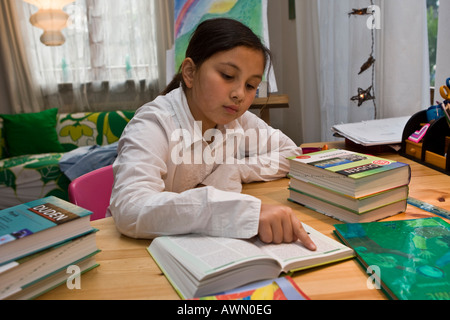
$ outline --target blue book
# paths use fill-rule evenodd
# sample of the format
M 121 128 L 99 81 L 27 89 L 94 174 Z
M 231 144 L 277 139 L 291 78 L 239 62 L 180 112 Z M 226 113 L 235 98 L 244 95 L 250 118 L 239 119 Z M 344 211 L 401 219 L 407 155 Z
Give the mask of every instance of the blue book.
M 77 206 L 71 203 L 52 196 L 33 201 L 13 207 L 5 209 L 0 211 L 0 265 L 61 243 L 73 238 L 92 232 L 93 229 L 90 224 L 90 216 L 92 212 Z

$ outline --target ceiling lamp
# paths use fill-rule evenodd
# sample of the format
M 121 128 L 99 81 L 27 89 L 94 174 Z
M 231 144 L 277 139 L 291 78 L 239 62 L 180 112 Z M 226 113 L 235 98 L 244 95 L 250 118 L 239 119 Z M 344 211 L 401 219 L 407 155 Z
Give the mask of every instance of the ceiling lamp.
M 26 2 L 38 7 L 39 11 L 30 17 L 30 23 L 35 27 L 45 30 L 40 39 L 42 43 L 48 46 L 60 46 L 65 42 L 65 38 L 61 32 L 67 25 L 69 15 L 62 10 L 67 5 L 75 1 L 76 0 L 23 0 Z

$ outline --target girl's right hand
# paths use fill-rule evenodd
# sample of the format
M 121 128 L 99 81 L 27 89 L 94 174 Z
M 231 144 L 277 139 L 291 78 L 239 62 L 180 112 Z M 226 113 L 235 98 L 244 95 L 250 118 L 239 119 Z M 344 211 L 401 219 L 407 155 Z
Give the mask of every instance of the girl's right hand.
M 273 243 L 277 244 L 284 243 L 290 243 L 299 240 L 310 250 L 315 251 L 317 248 L 303 227 L 299 219 L 295 215 L 292 209 L 286 206 L 262 204 L 261 209 L 260 219 L 258 233 L 260 240 L 266 243 Z

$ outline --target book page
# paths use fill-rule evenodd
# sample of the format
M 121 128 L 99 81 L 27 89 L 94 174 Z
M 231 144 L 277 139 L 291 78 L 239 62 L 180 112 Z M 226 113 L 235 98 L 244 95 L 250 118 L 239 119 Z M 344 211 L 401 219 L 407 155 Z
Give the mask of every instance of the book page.
M 317 247 L 317 251 L 312 251 L 306 248 L 302 243 L 298 241 L 294 243 L 284 244 L 265 244 L 259 240 L 254 243 L 256 245 L 273 257 L 278 260 L 280 264 L 284 267 L 292 262 L 306 260 L 321 256 L 325 256 L 343 250 L 349 250 L 349 248 L 339 242 L 332 239 L 320 233 L 307 225 L 303 224 L 304 227 Z
M 220 238 L 192 235 L 177 237 L 167 237 L 172 243 L 179 247 L 176 251 L 183 250 L 177 254 L 183 254 L 183 262 L 191 263 L 195 268 L 199 268 L 205 273 L 212 273 L 222 269 L 227 268 L 234 264 L 238 264 L 247 261 L 258 259 L 262 257 L 270 258 L 260 249 L 249 241 L 224 238 Z

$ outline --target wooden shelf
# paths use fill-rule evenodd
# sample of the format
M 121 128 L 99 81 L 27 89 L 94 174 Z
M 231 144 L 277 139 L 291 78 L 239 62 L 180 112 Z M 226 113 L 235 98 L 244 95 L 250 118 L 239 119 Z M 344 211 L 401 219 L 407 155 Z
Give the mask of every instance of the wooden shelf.
M 254 102 L 250 108 L 252 110 L 260 110 L 260 117 L 270 125 L 270 109 L 289 108 L 289 99 L 288 95 L 271 95 L 267 98 L 255 98 Z
M 289 99 L 288 95 L 271 95 L 267 98 L 255 98 L 254 102 L 251 107 L 250 109 L 261 109 L 266 106 L 268 108 L 288 108 L 289 106 Z

